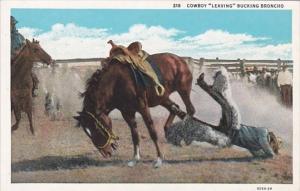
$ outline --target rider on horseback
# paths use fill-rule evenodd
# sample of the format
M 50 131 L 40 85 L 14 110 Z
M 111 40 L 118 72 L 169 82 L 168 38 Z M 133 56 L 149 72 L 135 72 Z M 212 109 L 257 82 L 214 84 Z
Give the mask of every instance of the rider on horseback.
M 11 30 L 11 60 L 15 60 L 14 59 L 18 54 L 19 52 L 25 44 L 26 43 L 25 39 L 22 34 L 20 34 L 16 28 L 17 21 L 12 15 L 11 18 L 11 24 L 10 22 L 11 27 L 10 32 Z M 34 91 L 38 89 L 38 87 L 39 81 L 36 74 L 35 74 L 33 70 L 31 74 L 32 78 L 33 85 L 32 92 L 32 96 L 35 97 L 37 96 L 36 92 Z

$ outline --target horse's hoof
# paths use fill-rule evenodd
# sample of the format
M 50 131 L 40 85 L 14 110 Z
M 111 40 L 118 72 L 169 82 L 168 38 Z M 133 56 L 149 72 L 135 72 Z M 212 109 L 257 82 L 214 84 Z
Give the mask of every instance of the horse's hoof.
M 133 160 L 129 161 L 127 165 L 129 166 L 127 167 L 133 167 L 139 162 L 136 160 Z
M 11 129 L 12 132 L 18 129 L 18 126 L 14 125 L 13 125 Z
M 159 158 L 155 161 L 154 166 L 154 168 L 160 168 L 162 165 L 162 160 L 163 159 Z
M 34 130 L 30 130 L 32 135 L 35 136 L 35 134 Z

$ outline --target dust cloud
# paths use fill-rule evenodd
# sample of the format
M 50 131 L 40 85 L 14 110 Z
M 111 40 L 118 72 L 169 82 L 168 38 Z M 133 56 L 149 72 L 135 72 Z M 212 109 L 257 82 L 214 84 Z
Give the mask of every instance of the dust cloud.
M 76 112 L 80 110 L 82 106 L 82 100 L 79 96 L 79 92 L 83 92 L 85 83 L 85 79 L 79 75 L 79 73 L 73 69 L 65 66 L 66 67 L 59 67 L 37 68 L 34 70 L 37 75 L 39 80 L 39 87 L 38 96 L 45 98 L 48 91 L 58 98 L 60 103 L 62 106 L 62 111 L 65 118 L 70 118 L 76 114 Z
M 291 148 L 293 139 L 293 114 L 292 109 L 286 107 L 279 103 L 278 96 L 272 94 L 265 89 L 259 88 L 256 86 L 240 80 L 231 80 L 231 86 L 233 99 L 236 103 L 240 111 L 242 124 L 258 127 L 265 127 L 283 139 L 284 147 L 288 147 Z M 202 72 L 206 73 L 205 80 L 210 84 L 212 84 L 212 72 L 207 71 L 194 71 L 194 81 L 191 96 L 192 102 L 196 110 L 196 117 L 211 124 L 218 125 L 221 115 L 221 108 L 218 103 L 199 87 L 200 86 L 195 85 L 197 79 Z M 170 98 L 178 104 L 185 111 L 185 107 L 181 99 L 177 93 L 173 93 Z M 167 110 L 160 108 L 154 108 L 152 113 L 153 115 L 162 116 L 167 115 Z
M 292 110 L 285 107 L 280 104 L 276 96 L 263 89 L 260 89 L 255 86 L 240 80 L 232 80 L 231 85 L 232 91 L 232 95 L 240 111 L 242 123 L 247 125 L 259 127 L 266 127 L 281 137 L 286 146 L 291 147 L 292 143 L 293 127 L 293 115 Z M 86 79 L 96 70 L 88 70 L 83 74 L 71 68 L 65 67 L 56 67 L 54 68 L 45 68 L 37 69 L 36 72 L 40 81 L 40 96 L 44 97 L 46 92 L 49 91 L 53 92 L 57 95 L 61 102 L 64 115 L 71 118 L 76 112 L 81 110 L 82 106 L 82 100 L 79 96 L 79 92 L 83 92 Z M 221 117 L 221 107 L 205 92 L 201 88 L 195 84 L 197 77 L 203 72 L 206 74 L 205 79 L 210 85 L 212 82 L 212 72 L 204 70 L 193 70 L 194 81 L 191 96 L 192 102 L 196 108 L 196 112 L 195 116 L 200 119 L 209 123 L 217 125 Z M 158 106 L 150 109 L 154 118 L 167 118 L 168 113 L 166 109 L 160 106 Z M 170 98 L 179 105 L 185 111 L 185 107 L 181 99 L 177 93 L 173 93 Z M 115 109 L 110 115 L 111 119 L 122 118 L 120 112 Z M 162 126 L 165 120 L 160 120 L 159 124 L 156 125 Z M 141 117 L 138 113 L 136 117 Z

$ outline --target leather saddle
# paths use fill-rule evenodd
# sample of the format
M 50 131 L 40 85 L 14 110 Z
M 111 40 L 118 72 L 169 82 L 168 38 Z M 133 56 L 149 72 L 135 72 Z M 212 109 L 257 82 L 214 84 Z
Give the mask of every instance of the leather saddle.
M 120 45 L 116 45 L 112 40 L 108 40 L 108 44 L 111 44 L 112 47 L 109 54 L 109 60 L 112 59 L 116 59 L 122 63 L 126 64 L 128 63 L 134 69 L 141 71 L 144 74 L 150 78 L 151 78 L 155 85 L 154 86 L 157 95 L 161 96 L 164 94 L 165 90 L 163 86 L 160 82 L 159 78 L 152 65 L 148 62 L 147 57 L 150 55 L 142 49 L 142 45 L 141 43 L 137 41 L 133 42 L 127 47 Z
M 110 51 L 110 57 L 113 57 L 114 55 L 123 54 L 132 57 L 132 56 L 137 57 L 142 56 L 141 54 L 140 56 L 142 49 L 142 45 L 139 41 L 133 42 L 127 47 L 120 45 L 116 45 L 111 39 L 110 41 L 109 39 L 108 44 L 111 44 L 112 47 Z

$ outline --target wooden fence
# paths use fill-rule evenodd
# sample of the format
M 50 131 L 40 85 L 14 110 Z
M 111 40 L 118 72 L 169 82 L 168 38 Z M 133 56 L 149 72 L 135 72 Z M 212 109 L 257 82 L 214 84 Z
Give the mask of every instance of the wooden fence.
M 293 72 L 293 61 L 291 60 L 283 60 L 279 59 L 275 60 L 254 60 L 238 59 L 234 60 L 230 59 L 218 59 L 220 58 L 212 59 L 206 59 L 204 58 L 196 59 L 189 57 L 184 57 L 185 60 L 191 65 L 195 65 L 199 66 L 200 70 L 203 66 L 204 67 L 209 70 L 211 69 L 212 70 L 217 68 L 221 66 L 225 67 L 229 72 L 234 73 L 238 73 L 244 75 L 246 71 L 261 70 L 264 68 L 268 71 L 277 71 L 282 69 L 282 66 L 287 66 L 289 71 Z
M 209 70 L 215 69 L 221 66 L 225 67 L 230 73 L 240 74 L 244 75 L 246 71 L 261 70 L 264 68 L 268 71 L 275 70 L 281 70 L 282 66 L 286 65 L 291 72 L 293 71 L 293 60 L 283 60 L 279 59 L 275 60 L 254 60 L 238 59 L 234 60 L 232 59 L 218 59 L 220 58 L 212 59 L 206 59 L 204 58 L 196 59 L 189 57 L 183 57 L 188 64 L 201 70 L 202 66 Z M 87 59 L 74 59 L 56 60 L 56 65 L 64 65 L 69 67 L 73 67 L 96 66 L 100 66 L 104 58 L 91 58 Z

